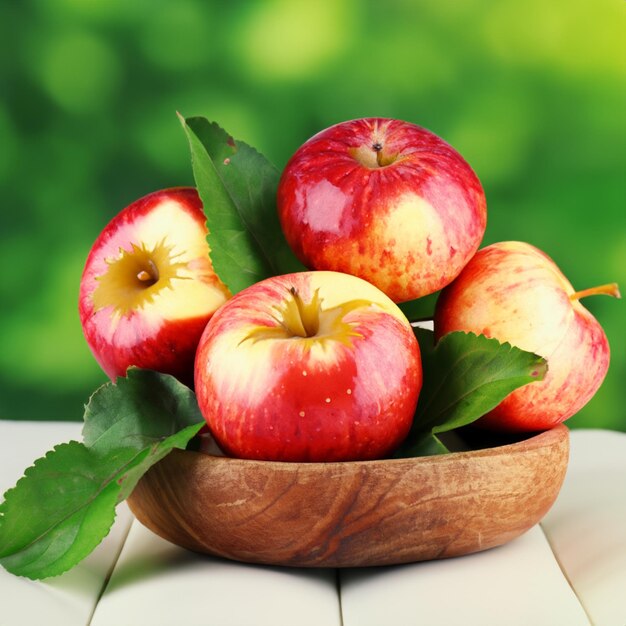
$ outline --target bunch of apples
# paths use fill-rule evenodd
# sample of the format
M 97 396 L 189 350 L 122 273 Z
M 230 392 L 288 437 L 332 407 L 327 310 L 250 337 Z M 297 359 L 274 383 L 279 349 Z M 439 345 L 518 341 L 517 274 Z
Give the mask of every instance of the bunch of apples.
M 282 174 L 276 198 L 282 232 L 294 253 L 310 271 L 269 277 L 233 295 L 212 269 L 204 209 L 194 188 L 173 188 L 153 193 L 124 208 L 104 229 L 92 247 L 81 280 L 79 310 L 85 336 L 96 359 L 113 381 L 132 365 L 171 374 L 195 388 L 199 406 L 216 441 L 226 453 L 237 457 L 286 461 L 337 461 L 383 458 L 397 448 L 409 432 L 422 384 L 420 350 L 411 325 L 397 304 L 440 291 L 434 317 L 435 338 L 457 330 L 480 333 L 545 357 L 550 368 L 544 380 L 517 389 L 477 423 L 489 429 L 524 433 L 551 428 L 577 412 L 595 394 L 609 367 L 609 345 L 600 324 L 580 303 L 581 297 L 598 293 L 618 295 L 616 284 L 576 292 L 548 255 L 523 242 L 501 242 L 478 250 L 486 225 L 486 201 L 480 181 L 460 154 L 436 135 L 414 124 L 391 119 L 371 118 L 339 123 L 313 136 L 295 152 Z

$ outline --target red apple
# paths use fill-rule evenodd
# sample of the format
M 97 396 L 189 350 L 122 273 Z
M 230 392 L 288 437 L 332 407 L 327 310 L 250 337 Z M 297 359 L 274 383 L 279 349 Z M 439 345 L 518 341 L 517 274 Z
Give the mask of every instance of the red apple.
M 519 388 L 479 421 L 477 425 L 502 431 L 521 432 L 548 429 L 569 418 L 588 402 L 602 383 L 609 365 L 609 345 L 605 334 L 599 323 L 579 301 L 584 296 L 603 293 L 619 297 L 617 285 L 611 284 L 577 293 L 550 257 L 529 244 L 518 242 L 501 242 L 483 248 L 473 258 L 454 282 L 442 291 L 437 303 L 434 324 L 436 338 L 452 331 L 469 331 L 495 338 L 544 357 L 548 363 L 548 372 L 544 380 Z
M 379 118 L 368 118 L 337 124 L 315 135 L 297 150 L 288 163 L 281 177 L 277 198 L 280 221 L 287 240 L 298 258 L 310 269 L 341 271 L 361 277 L 377 286 L 396 302 L 408 301 L 437 291 L 454 279 L 478 248 L 486 227 L 486 202 L 479 179 L 459 153 L 444 141 L 424 128 L 402 121 Z
M 196 347 L 205 325 L 214 312 L 230 295 L 213 270 L 209 255 L 206 220 L 198 194 L 194 188 L 173 188 L 149 194 L 125 208 L 106 226 L 93 245 L 86 262 L 80 285 L 79 311 L 85 337 L 97 361 L 111 379 L 125 375 L 127 368 L 132 365 L 172 374 L 189 384 L 193 379 L 193 365 Z
M 407 319 L 393 302 L 373 285 L 354 276 L 332 272 L 304 272 L 269 278 L 238 293 L 216 313 L 207 326 L 199 344 L 195 368 L 195 384 L 199 406 L 219 446 L 231 456 L 263 460 L 290 461 L 338 461 L 381 458 L 394 450 L 406 436 L 411 425 L 422 381 L 419 347 Z

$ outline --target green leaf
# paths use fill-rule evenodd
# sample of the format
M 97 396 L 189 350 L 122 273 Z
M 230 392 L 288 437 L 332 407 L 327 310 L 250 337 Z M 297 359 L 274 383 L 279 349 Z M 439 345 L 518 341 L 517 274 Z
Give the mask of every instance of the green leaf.
M 137 461 L 125 469 L 121 482 L 118 480 L 120 487 L 118 502 L 125 500 L 132 492 L 138 481 L 148 470 L 153 465 L 162 459 L 174 449 L 185 449 L 190 440 L 198 433 L 205 423 L 204 421 L 185 427 L 177 432 L 161 440 L 154 443 L 148 448 L 143 449 L 139 454 Z
M 264 156 L 246 144 L 235 140 L 216 124 L 201 117 L 180 118 L 189 142 L 196 185 L 206 213 L 209 232 L 208 238 L 214 270 L 233 294 L 256 282 L 268 277 L 304 269 L 290 249 L 281 230 L 275 203 L 279 172 Z
M 120 447 L 129 447 L 140 450 L 188 426 L 197 424 L 203 421 L 193 391 L 178 381 L 175 377 L 153 371 L 131 367 L 127 372 L 127 376 L 118 378 L 115 384 L 107 382 L 92 395 L 85 409 L 84 417 L 83 440 L 87 446 L 101 452 Z
M 59 445 L 29 468 L 14 488 L 8 491 L 0 508 L 0 562 L 9 572 L 31 578 L 41 578 L 62 573 L 89 554 L 108 533 L 114 518 L 120 487 L 116 481 L 121 471 L 131 463 L 138 453 L 131 449 L 116 450 L 105 456 L 99 456 L 77 441 Z
M 59 575 L 74 566 L 90 553 L 108 533 L 115 517 L 115 506 L 129 495 L 145 472 L 175 448 L 184 448 L 205 423 L 199 413 L 193 392 L 170 376 L 146 370 L 130 369 L 127 378 L 120 378 L 116 384 L 107 383 L 94 394 L 86 408 L 85 443 L 73 442 L 59 445 L 29 468 L 14 488 L 7 491 L 0 507 L 0 562 L 9 572 L 35 579 Z
M 435 307 L 439 292 L 438 292 L 413 300 L 397 304 L 403 312 L 409 321 L 413 322 L 421 320 L 432 319 L 434 316 Z
M 432 332 L 417 328 L 415 332 L 420 344 L 424 377 L 423 385 L 411 431 L 395 456 L 417 456 L 423 447 L 422 440 L 432 434 L 445 432 L 471 423 L 498 405 L 509 393 L 526 384 L 543 379 L 547 370 L 547 362 L 537 355 L 484 336 L 471 333 L 455 332 L 445 335 L 435 346 Z
M 431 456 L 450 453 L 448 452 L 450 451 L 434 433 L 430 432 L 425 432 L 422 437 L 414 441 L 411 447 L 411 454 L 406 456 L 422 457 L 420 456 Z

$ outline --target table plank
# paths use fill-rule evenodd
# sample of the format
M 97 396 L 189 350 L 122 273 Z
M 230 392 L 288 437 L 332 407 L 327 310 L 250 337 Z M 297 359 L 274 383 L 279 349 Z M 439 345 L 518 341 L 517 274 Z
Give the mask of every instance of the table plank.
M 94 552 L 72 570 L 60 576 L 42 581 L 33 581 L 12 575 L 0 567 L 0 626 L 31 626 L 44 623 L 48 626 L 87 626 L 109 574 L 113 567 L 132 521 L 132 515 L 125 504 L 118 508 L 118 517 L 110 533 Z M 0 494 L 12 487 L 34 461 L 57 444 L 71 440 L 79 440 L 82 423 L 70 422 L 17 422 L 0 420 Z
M 565 481 L 556 503 L 543 520 L 542 526 L 561 566 L 595 626 L 626 626 L 626 433 L 595 430 L 571 431 L 571 456 Z
M 539 526 L 535 526 L 529 532 L 504 546 L 476 554 L 451 559 L 377 569 L 347 570 L 341 573 L 341 602 L 345 626 L 379 626 L 384 623 L 399 626 L 449 626 L 454 623 L 469 626 L 552 626 L 564 624 L 571 626 L 590 626 L 585 612 L 565 579 Z
M 95 612 L 91 626 L 110 626 L 114 624 L 131 624 L 135 626 L 171 626 L 176 623 L 191 626 L 215 625 L 224 626 L 341 626 L 341 620 L 335 571 L 329 569 L 303 570 L 242 564 L 189 552 L 162 540 L 139 524 L 134 522 L 111 580 Z
M 0 420 L 0 491 L 2 495 L 8 488 L 12 487 L 23 474 L 25 469 L 51 449 L 54 445 L 72 440 L 79 440 L 82 427 L 82 423 L 74 422 L 27 422 Z

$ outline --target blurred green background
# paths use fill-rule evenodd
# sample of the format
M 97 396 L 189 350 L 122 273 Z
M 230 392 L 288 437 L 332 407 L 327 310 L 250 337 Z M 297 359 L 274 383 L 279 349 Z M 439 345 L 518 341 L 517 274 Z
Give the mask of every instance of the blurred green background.
M 477 171 L 487 194 L 489 220 L 485 243 L 513 239 L 530 241 L 551 255 L 578 289 L 618 280 L 626 290 L 626 93 L 625 3 L 612 0 L 581 2 L 530 0 L 401 1 L 271 0 L 263 2 L 80 0 L 30 0 L 0 4 L 0 113 L 0 417 L 16 419 L 79 419 L 90 392 L 105 380 L 84 343 L 77 313 L 77 291 L 83 264 L 91 244 L 109 219 L 130 202 L 152 190 L 193 182 L 186 142 L 175 113 L 206 116 L 260 150 L 281 169 L 293 151 L 312 134 L 333 123 L 362 116 L 391 116 L 423 125 L 452 143 Z M 585 302 L 607 330 L 612 349 L 612 364 L 607 379 L 595 398 L 568 424 L 626 429 L 626 333 L 624 304 L 598 296 Z

